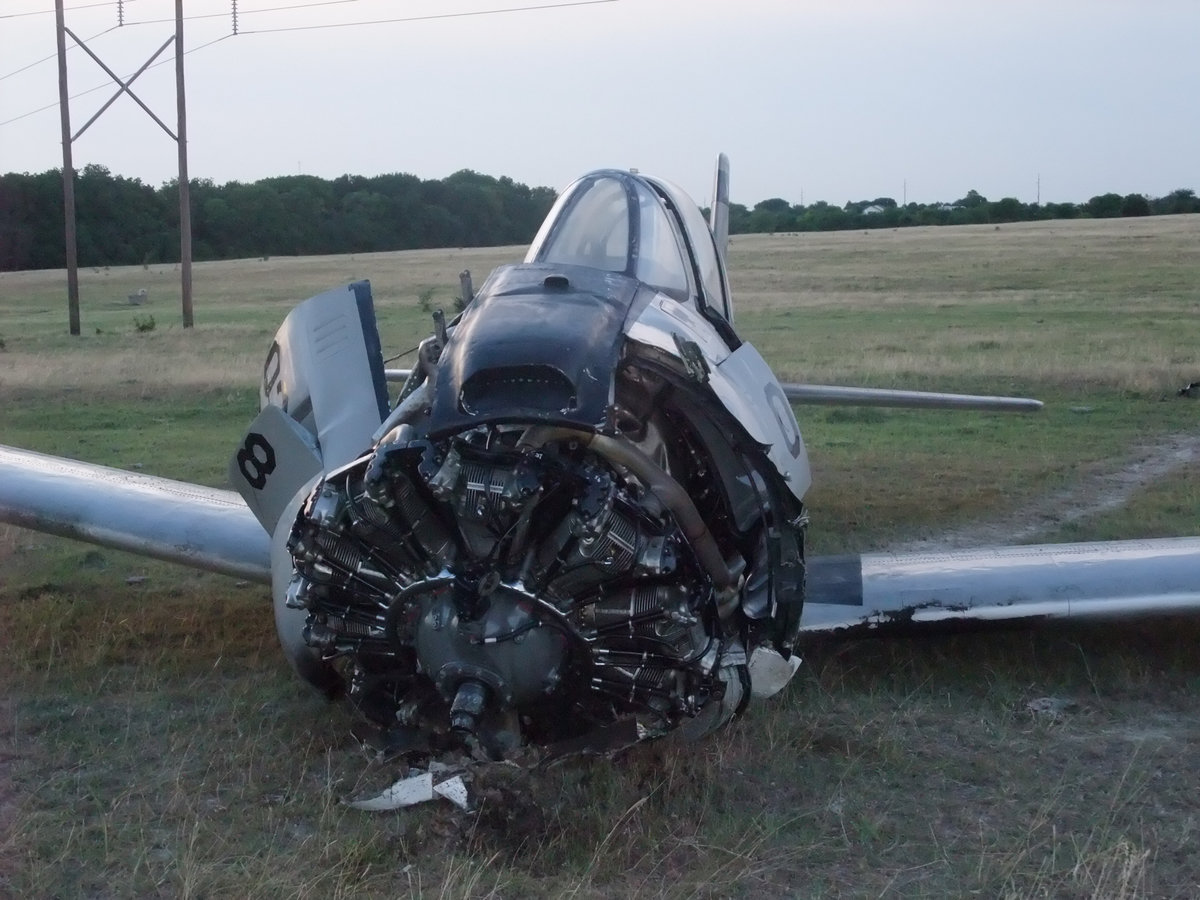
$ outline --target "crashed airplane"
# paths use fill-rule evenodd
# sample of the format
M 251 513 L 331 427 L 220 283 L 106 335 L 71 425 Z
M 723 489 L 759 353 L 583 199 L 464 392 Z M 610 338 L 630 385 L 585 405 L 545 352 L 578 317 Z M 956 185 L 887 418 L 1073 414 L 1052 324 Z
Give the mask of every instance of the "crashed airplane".
M 596 750 L 669 734 L 702 735 L 789 682 L 803 635 L 968 623 L 1193 611 L 1200 607 L 1200 539 L 1183 539 L 809 559 L 804 552 L 810 467 L 793 402 L 1033 411 L 1036 400 L 779 383 L 756 349 L 738 337 L 726 274 L 728 166 L 720 159 L 710 220 L 672 183 L 631 171 L 603 170 L 586 175 L 563 191 L 521 263 L 495 269 L 454 320 L 439 316 L 411 371 L 386 371 L 368 283 L 355 283 L 314 297 L 291 311 L 268 351 L 262 373 L 260 413 L 235 449 L 228 472 L 237 494 L 0 447 L 0 520 L 271 584 L 280 643 L 299 676 L 323 691 L 346 695 L 397 752 L 465 747 L 495 758 L 520 745 Z

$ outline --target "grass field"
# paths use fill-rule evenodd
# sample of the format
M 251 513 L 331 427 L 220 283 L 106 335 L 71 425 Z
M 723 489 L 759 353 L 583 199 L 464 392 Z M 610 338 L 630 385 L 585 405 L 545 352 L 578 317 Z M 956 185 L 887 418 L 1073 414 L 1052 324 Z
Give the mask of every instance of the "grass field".
M 9 661 L 0 684 L 0 895 L 76 897 L 639 896 L 921 896 L 1188 897 L 1198 892 L 1200 662 L 1195 651 L 1200 628 L 1190 621 L 815 645 L 786 694 L 700 745 L 654 744 L 621 757 L 533 774 L 499 770 L 482 775 L 483 807 L 472 816 L 432 807 L 382 815 L 348 810 L 340 798 L 390 783 L 399 772 L 363 757 L 349 733 L 352 718 L 301 689 L 276 649 L 268 599 L 261 588 L 0 526 L 0 645 Z M 1035 395 L 1048 404 L 1038 415 L 805 408 L 798 411 L 814 467 L 812 546 L 821 553 L 962 540 L 1080 540 L 1197 533 L 1200 504 L 1200 408 L 1174 391 L 1200 376 L 1200 216 L 734 238 L 730 259 L 738 326 L 787 380 Z M 179 327 L 178 272 L 157 266 L 82 272 L 82 337 L 68 337 L 62 272 L 0 273 L 0 442 L 217 485 L 229 455 L 256 408 L 256 383 L 271 334 L 294 301 L 355 277 L 372 279 L 386 352 L 406 351 L 428 332 L 428 304 L 451 307 L 463 267 L 479 282 L 494 264 L 520 257 L 517 247 L 199 264 L 195 272 L 196 329 Z M 148 302 L 131 307 L 126 296 L 145 287 Z

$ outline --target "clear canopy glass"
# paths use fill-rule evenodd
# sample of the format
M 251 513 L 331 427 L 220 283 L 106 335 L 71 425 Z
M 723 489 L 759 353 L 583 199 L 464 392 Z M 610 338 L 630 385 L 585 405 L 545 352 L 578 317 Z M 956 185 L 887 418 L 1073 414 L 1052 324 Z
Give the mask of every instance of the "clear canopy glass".
M 691 292 L 687 256 L 676 227 L 659 197 L 647 183 L 629 173 L 599 172 L 580 179 L 560 197 L 527 254 L 526 261 L 586 266 L 629 275 L 680 299 L 686 299 Z

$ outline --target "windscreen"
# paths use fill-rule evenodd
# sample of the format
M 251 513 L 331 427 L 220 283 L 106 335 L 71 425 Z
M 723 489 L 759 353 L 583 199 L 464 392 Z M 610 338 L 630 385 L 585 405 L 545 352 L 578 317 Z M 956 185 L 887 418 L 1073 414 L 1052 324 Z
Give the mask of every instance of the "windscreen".
M 645 283 L 683 299 L 688 295 L 690 288 L 680 235 L 658 196 L 640 179 L 628 173 L 612 172 L 587 176 L 566 192 L 531 247 L 526 260 L 584 266 L 630 275 Z
M 598 178 L 581 185 L 557 220 L 537 255 L 538 261 L 583 266 L 624 273 L 629 269 L 630 229 L 629 203 L 625 186 L 615 178 Z

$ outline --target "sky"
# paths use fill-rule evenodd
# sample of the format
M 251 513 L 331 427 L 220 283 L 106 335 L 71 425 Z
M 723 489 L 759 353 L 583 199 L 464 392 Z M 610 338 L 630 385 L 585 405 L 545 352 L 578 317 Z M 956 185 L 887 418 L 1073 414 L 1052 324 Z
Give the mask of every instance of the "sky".
M 1192 0 L 825 0 L 601 0 L 571 7 L 559 0 L 237 0 L 238 34 L 233 35 L 233 0 L 184 0 L 189 173 L 221 183 L 300 173 L 326 177 L 403 172 L 439 179 L 463 168 L 559 189 L 591 168 L 631 166 L 676 182 L 706 206 L 717 152 L 732 157 L 732 199 L 749 206 L 775 196 L 799 204 L 893 197 L 896 201 L 951 202 L 973 189 L 993 200 L 1011 195 L 1025 202 L 1079 202 L 1108 191 L 1162 196 L 1181 186 L 1200 191 L 1200 121 L 1194 96 L 1200 87 L 1200 4 Z M 0 0 L 0 172 L 39 172 L 62 166 L 53 0 Z M 67 27 L 120 76 L 132 75 L 173 33 L 174 0 L 65 0 Z M 72 144 L 76 169 L 93 162 L 155 186 L 176 177 L 176 143 L 124 95 Z M 71 95 L 70 112 L 73 131 L 81 127 L 117 88 L 77 46 L 66 54 Z M 173 130 L 176 112 L 172 49 L 133 83 L 133 90 Z

